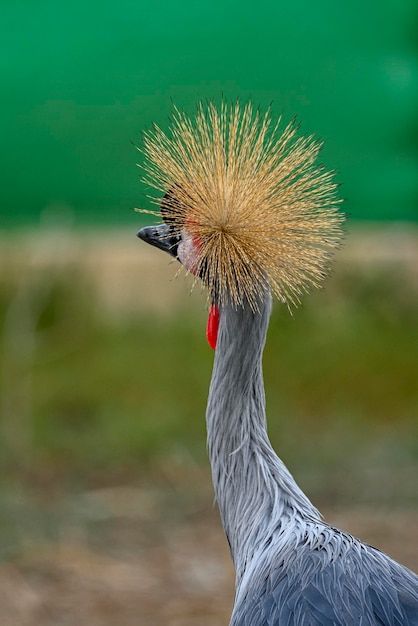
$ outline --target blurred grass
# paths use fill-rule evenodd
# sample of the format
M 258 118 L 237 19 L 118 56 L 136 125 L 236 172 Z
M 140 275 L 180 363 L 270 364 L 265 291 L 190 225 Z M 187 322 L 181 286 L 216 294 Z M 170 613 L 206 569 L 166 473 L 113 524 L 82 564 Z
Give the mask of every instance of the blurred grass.
M 3 485 L 19 484 L 59 490 L 66 485 L 98 486 L 133 482 L 152 475 L 154 480 L 191 483 L 193 473 L 200 481 L 202 467 L 207 468 L 204 413 L 213 357 L 204 337 L 205 318 L 204 295 L 184 299 L 184 284 L 174 284 L 182 299 L 152 311 L 146 305 L 154 293 L 166 291 L 166 274 L 152 280 L 138 273 L 124 283 L 96 259 L 93 273 L 88 266 L 96 240 L 85 234 L 55 243 L 48 257 L 43 244 L 33 249 L 34 236 L 30 235 L 3 246 L 0 293 L 1 363 L 1 427 L 0 454 Z M 338 258 L 335 273 L 323 291 L 308 296 L 293 316 L 276 304 L 270 325 L 264 361 L 269 431 L 274 446 L 302 486 L 317 503 L 359 502 L 370 501 L 407 506 L 417 504 L 416 473 L 418 466 L 418 294 L 414 261 L 406 265 L 390 248 L 387 260 L 357 262 L 354 257 Z M 139 304 L 135 309 L 107 307 L 100 293 L 100 279 L 112 290 L 112 284 L 122 302 L 127 293 Z M 121 248 L 106 253 L 108 260 L 124 256 L 124 238 Z M 134 241 L 136 259 L 144 253 L 139 243 Z M 151 252 L 152 263 L 160 263 L 158 253 Z M 125 246 L 133 245 L 128 233 Z M 140 260 L 134 271 L 141 272 Z M 112 232 L 105 241 L 112 242 Z

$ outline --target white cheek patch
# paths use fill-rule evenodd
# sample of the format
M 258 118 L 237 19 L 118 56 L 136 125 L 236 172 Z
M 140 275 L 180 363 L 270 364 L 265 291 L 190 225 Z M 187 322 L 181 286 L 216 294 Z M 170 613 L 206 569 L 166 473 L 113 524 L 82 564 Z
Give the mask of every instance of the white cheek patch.
M 192 274 L 197 275 L 199 271 L 199 264 L 200 258 L 199 253 L 193 241 L 193 239 L 189 232 L 183 227 L 181 235 L 181 241 L 178 246 L 177 253 L 178 258 L 184 267 Z

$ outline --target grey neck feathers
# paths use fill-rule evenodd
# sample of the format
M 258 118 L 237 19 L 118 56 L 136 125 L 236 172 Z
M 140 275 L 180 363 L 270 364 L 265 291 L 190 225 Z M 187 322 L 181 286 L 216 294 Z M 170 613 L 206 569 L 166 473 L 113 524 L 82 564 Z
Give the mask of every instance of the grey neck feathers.
M 220 324 L 207 410 L 208 445 L 214 486 L 223 524 L 239 579 L 254 552 L 269 542 L 273 533 L 281 531 L 281 526 L 297 516 L 313 519 L 321 519 L 318 512 L 299 488 L 285 466 L 275 453 L 268 438 L 266 426 L 264 387 L 262 373 L 262 356 L 271 309 L 271 294 L 266 294 L 265 300 L 260 305 L 260 313 L 253 313 L 249 306 L 237 309 L 226 306 L 220 310 Z

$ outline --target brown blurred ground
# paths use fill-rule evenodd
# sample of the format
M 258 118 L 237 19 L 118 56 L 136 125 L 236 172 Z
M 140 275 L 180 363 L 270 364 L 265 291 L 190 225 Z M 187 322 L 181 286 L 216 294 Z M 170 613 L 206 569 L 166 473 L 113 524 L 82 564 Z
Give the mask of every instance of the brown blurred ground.
M 20 554 L 0 565 L 0 623 L 9 626 L 53 626 L 83 624 L 102 626 L 115 624 L 153 626 L 209 626 L 228 623 L 232 603 L 234 574 L 216 510 L 197 502 L 195 506 L 185 505 L 186 515 L 173 521 L 160 496 L 151 490 L 115 489 L 86 494 L 84 503 L 100 509 L 101 513 L 90 531 L 83 527 L 63 528 L 57 541 L 30 545 Z M 352 509 L 324 510 L 327 520 L 378 546 L 411 567 L 418 570 L 418 552 L 416 516 L 415 512 L 383 511 Z M 211 493 L 207 488 L 208 502 Z
M 111 488 L 82 493 L 60 503 L 60 518 L 56 524 L 54 541 L 35 542 L 27 535 L 25 545 L 19 554 L 11 555 L 0 567 L 0 623 L 12 626 L 52 626 L 76 624 L 105 625 L 121 624 L 162 625 L 174 626 L 187 625 L 206 626 L 227 623 L 233 596 L 233 570 L 216 509 L 210 507 L 211 493 L 208 474 L 198 478 L 202 489 L 185 497 L 174 488 L 172 493 L 153 488 Z M 416 516 L 414 512 L 341 508 L 337 510 L 324 510 L 326 519 L 386 551 L 412 568 L 418 569 L 418 554 Z

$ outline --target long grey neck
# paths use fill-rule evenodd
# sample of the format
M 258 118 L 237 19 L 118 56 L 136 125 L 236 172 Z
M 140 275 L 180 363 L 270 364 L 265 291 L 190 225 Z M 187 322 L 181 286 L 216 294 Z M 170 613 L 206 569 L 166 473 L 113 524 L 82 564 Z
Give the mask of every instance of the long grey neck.
M 220 311 L 220 324 L 206 417 L 207 421 L 208 443 L 215 492 L 223 524 L 230 546 L 238 577 L 242 574 L 254 551 L 261 547 L 263 542 L 268 542 L 273 532 L 280 531 L 280 526 L 296 516 L 320 519 L 319 513 L 299 488 L 282 462 L 275 453 L 268 438 L 266 424 L 264 387 L 262 373 L 262 356 L 271 309 L 271 294 L 266 294 L 265 300 L 260 305 L 260 313 L 253 313 L 249 306 L 236 309 L 225 305 Z

